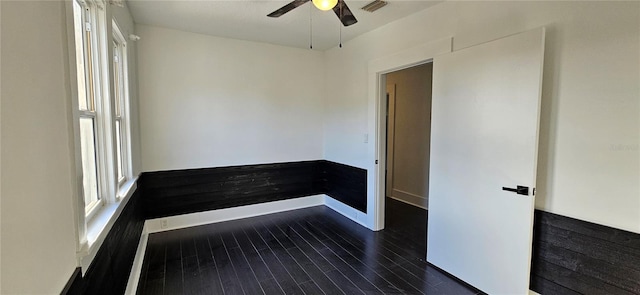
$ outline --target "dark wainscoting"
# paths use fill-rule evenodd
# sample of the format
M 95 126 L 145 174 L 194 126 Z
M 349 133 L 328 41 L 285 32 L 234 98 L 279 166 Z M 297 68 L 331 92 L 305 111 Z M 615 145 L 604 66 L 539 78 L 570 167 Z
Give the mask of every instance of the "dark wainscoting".
M 287 199 L 312 195 L 321 193 L 323 185 L 320 181 L 321 170 L 316 161 L 238 166 L 153 172 L 146 172 L 142 174 L 141 181 L 144 191 L 143 199 L 147 219 L 199 212 Z
M 137 189 L 131 197 L 106 237 L 97 254 L 83 277 L 77 276 L 75 271 L 72 277 L 62 293 L 63 294 L 124 294 L 130 273 L 135 257 L 145 220 L 143 215 L 140 189 Z
M 72 274 L 71 278 L 69 280 L 65 286 L 61 293 L 63 295 L 82 295 L 83 293 L 84 286 L 83 284 L 83 280 L 80 267 L 77 267 Z
M 138 188 L 117 220 L 84 277 L 80 276 L 78 268 L 61 294 L 123 294 L 135 256 L 145 219 L 287 199 L 318 194 L 326 194 L 362 212 L 366 212 L 366 170 L 323 160 L 315 161 L 156 172 L 143 173 L 138 184 Z M 640 294 L 640 234 L 633 233 L 537 210 L 535 215 L 531 289 L 542 294 Z
M 542 211 L 536 210 L 535 215 L 533 255 L 531 278 L 531 290 L 543 294 L 640 294 L 640 234 L 625 231 L 558 215 Z
M 140 183 L 143 188 L 143 202 L 147 219 L 213 210 L 308 196 L 319 194 L 326 194 L 362 211 L 366 210 L 366 170 L 322 160 L 309 161 L 195 169 L 148 172 L 142 174 Z
M 321 161 L 324 182 L 325 194 L 364 213 L 367 213 L 367 170 L 350 166 L 329 161 Z

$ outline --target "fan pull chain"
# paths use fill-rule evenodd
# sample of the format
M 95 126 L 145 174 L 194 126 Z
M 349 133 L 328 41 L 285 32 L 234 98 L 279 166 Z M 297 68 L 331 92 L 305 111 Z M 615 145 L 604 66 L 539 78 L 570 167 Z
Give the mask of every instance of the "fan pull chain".
M 340 7 L 340 14 L 339 31 L 339 48 L 342 48 L 342 30 L 343 24 L 342 26 L 343 11 L 343 7 L 342 3 L 339 3 Z
M 309 10 L 310 14 L 309 12 L 310 19 L 309 24 L 309 29 L 310 35 L 309 39 L 310 49 L 313 49 L 312 42 L 313 38 L 312 37 L 312 16 L 313 8 L 312 10 L 313 5 L 309 5 L 310 9 Z

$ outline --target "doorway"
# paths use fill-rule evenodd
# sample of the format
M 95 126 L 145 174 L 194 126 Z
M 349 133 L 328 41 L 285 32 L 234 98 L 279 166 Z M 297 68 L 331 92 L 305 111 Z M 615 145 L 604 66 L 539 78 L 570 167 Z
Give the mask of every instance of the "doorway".
M 428 206 L 431 105 L 433 63 L 425 63 L 385 74 L 386 88 L 386 135 L 385 180 L 384 184 L 385 198 L 385 228 L 399 234 L 421 258 L 426 256 L 427 213 Z
M 449 37 L 424 43 L 408 49 L 370 61 L 368 65 L 368 98 L 368 113 L 367 134 L 373 134 L 374 140 L 368 141 L 367 150 L 367 158 L 371 160 L 367 168 L 368 175 L 367 186 L 367 214 L 360 219 L 362 224 L 375 231 L 385 229 L 385 178 L 386 146 L 386 123 L 385 119 L 386 113 L 386 74 L 418 65 L 432 62 L 434 57 L 452 52 L 453 38 Z M 356 220 L 360 217 L 356 214 Z
M 532 238 L 537 145 L 545 35 L 543 27 L 453 51 L 450 43 L 439 42 L 414 48 L 370 62 L 369 66 L 370 120 L 369 130 L 376 133 L 375 144 L 371 145 L 370 154 L 375 163 L 369 170 L 373 173 L 368 182 L 373 191 L 368 194 L 373 214 L 369 215 L 373 230 L 385 229 L 385 188 L 386 140 L 385 116 L 386 73 L 427 60 L 434 60 L 432 136 L 430 166 L 429 209 L 427 261 L 454 276 L 490 294 L 524 294 L 528 292 Z

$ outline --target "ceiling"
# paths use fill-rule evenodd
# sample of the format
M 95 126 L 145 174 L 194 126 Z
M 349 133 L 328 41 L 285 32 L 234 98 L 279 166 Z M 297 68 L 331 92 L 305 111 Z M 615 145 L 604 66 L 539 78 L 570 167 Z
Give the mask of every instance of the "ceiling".
M 340 26 L 342 30 L 342 39 L 343 43 L 357 36 L 441 2 L 436 0 L 408 1 L 400 1 L 388 0 L 389 4 L 372 13 L 359 9 L 371 1 L 344 0 L 359 22 L 348 27 L 342 27 L 333 11 L 324 12 L 317 9 L 309 2 L 293 10 L 278 18 L 267 17 L 268 14 L 291 1 L 267 0 L 260 1 L 230 0 L 223 1 L 217 0 L 172 0 L 168 1 L 146 0 L 127 0 L 128 5 L 136 23 L 150 25 L 215 36 L 268 43 L 299 48 L 310 48 L 310 15 L 312 20 L 313 50 L 325 50 L 338 46 L 340 38 Z

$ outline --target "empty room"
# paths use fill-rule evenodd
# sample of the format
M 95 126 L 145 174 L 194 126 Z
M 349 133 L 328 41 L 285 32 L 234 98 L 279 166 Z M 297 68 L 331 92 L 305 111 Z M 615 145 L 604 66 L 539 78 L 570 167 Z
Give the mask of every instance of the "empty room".
M 0 294 L 640 294 L 640 1 L 412 1 L 300 0 L 246 1 L 56 0 L 38 1 L 0 0 Z

